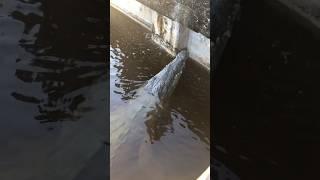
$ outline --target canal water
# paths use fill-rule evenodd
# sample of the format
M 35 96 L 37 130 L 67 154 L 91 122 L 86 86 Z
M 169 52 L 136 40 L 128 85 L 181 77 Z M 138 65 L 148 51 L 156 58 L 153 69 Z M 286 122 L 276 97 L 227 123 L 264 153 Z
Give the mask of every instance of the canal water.
M 214 94 L 213 128 L 214 144 L 213 149 L 215 162 L 219 162 L 215 167 L 216 171 L 213 172 L 215 180 L 221 180 L 231 176 L 219 167 L 227 167 L 233 174 L 232 179 L 256 180 L 313 179 L 319 178 L 320 126 L 319 116 L 320 88 L 319 84 L 320 70 L 320 41 L 313 36 L 311 32 L 303 27 L 291 16 L 263 1 L 248 0 L 243 2 L 240 20 L 236 25 L 234 31 L 214 76 Z
M 108 73 L 106 63 L 108 47 L 107 43 L 106 10 L 103 1 L 76 1 L 67 0 L 58 2 L 54 0 L 0 0 L 0 7 L 0 142 L 0 179 L 7 180 L 23 180 L 28 179 L 41 180 L 99 179 L 103 180 L 107 178 L 107 162 L 105 146 L 107 128 L 108 124 L 107 103 Z
M 118 180 L 132 179 L 133 180 L 149 179 L 156 180 L 182 180 L 195 179 L 209 166 L 210 160 L 210 95 L 209 72 L 204 69 L 192 60 L 188 60 L 186 66 L 179 82 L 175 90 L 168 103 L 164 105 L 157 118 L 151 119 L 141 122 L 131 122 L 130 119 L 122 119 L 115 122 L 111 121 L 111 146 L 121 140 L 134 136 L 135 142 L 122 142 L 122 146 L 115 151 L 111 151 L 110 157 L 111 165 L 111 179 Z M 135 100 L 140 95 L 136 92 L 145 82 L 156 74 L 167 64 L 175 58 L 168 54 L 151 40 L 149 32 L 137 23 L 111 7 L 111 19 L 110 26 L 111 30 L 110 55 L 110 102 L 111 116 L 115 113 L 122 113 L 121 108 L 128 108 L 130 102 Z M 121 134 L 126 137 L 116 139 L 114 134 Z M 112 126 L 120 126 L 113 133 Z

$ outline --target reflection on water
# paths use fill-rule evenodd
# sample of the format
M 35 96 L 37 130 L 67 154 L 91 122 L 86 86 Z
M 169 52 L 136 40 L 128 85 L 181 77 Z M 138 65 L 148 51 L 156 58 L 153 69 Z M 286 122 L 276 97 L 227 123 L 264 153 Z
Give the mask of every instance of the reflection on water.
M 139 94 L 139 88 L 149 79 L 159 72 L 164 66 L 170 62 L 173 58 L 149 40 L 149 35 L 145 29 L 113 9 L 111 9 L 111 30 L 110 59 L 110 83 L 111 115 L 117 115 L 122 113 L 123 119 L 117 119 L 117 122 L 111 122 L 111 126 L 116 126 L 116 133 L 111 132 L 111 148 L 114 143 L 119 143 L 121 148 L 113 152 L 111 149 L 111 179 L 173 179 L 177 180 L 182 179 L 194 179 L 200 175 L 209 165 L 210 133 L 209 74 L 197 64 L 192 61 L 187 62 L 186 67 L 178 85 L 168 104 L 164 104 L 158 109 L 149 113 L 148 118 L 131 122 L 133 114 L 124 114 L 129 111 L 131 103 L 145 94 Z M 114 138 L 122 143 L 116 142 L 112 142 Z
M 62 146 L 70 141 L 77 142 L 76 137 L 81 133 L 89 139 L 83 139 L 84 144 L 87 140 L 99 141 L 106 135 L 90 135 L 89 131 L 81 129 L 86 127 L 93 131 L 102 132 L 102 127 L 106 131 L 107 121 L 106 106 L 107 96 L 105 92 L 108 87 L 106 65 L 106 52 L 108 48 L 106 44 L 106 28 L 105 5 L 100 1 L 77 1 L 76 5 L 70 0 L 60 2 L 36 0 L 31 1 L 11 0 L 2 0 L 0 4 L 0 39 L 1 75 L 0 84 L 4 87 L 0 93 L 1 123 L 1 133 L 0 144 L 2 148 L 1 155 L 0 172 L 0 179 L 41 179 L 42 175 L 51 175 L 44 167 L 55 168 L 67 161 L 66 166 L 78 163 L 74 170 L 68 169 L 64 172 L 54 173 L 56 177 L 47 178 L 68 178 L 76 176 L 86 165 L 69 158 L 74 154 L 82 155 L 86 151 L 72 152 L 73 148 L 81 146 L 77 144 L 69 147 Z M 26 163 L 31 161 L 31 157 L 34 163 L 33 167 L 28 167 Z M 94 155 L 97 151 L 93 145 L 90 151 Z M 102 172 L 101 176 L 105 178 L 105 172 Z M 100 114 L 94 117 L 93 114 Z M 100 158 L 105 158 L 103 154 Z
M 32 91 L 24 92 L 22 90 L 13 92 L 12 95 L 15 99 L 26 102 L 36 104 L 40 113 L 34 118 L 44 122 L 52 122 L 64 120 L 73 120 L 78 119 L 79 114 L 78 105 L 87 99 L 81 92 L 76 92 L 77 90 L 91 85 L 97 82 L 98 80 L 106 77 L 104 57 L 106 46 L 104 42 L 104 32 L 95 30 L 97 28 L 71 32 L 67 34 L 68 28 L 66 20 L 61 21 L 61 14 L 56 11 L 51 11 L 44 8 L 44 14 L 40 16 L 32 14 L 24 14 L 19 11 L 12 12 L 12 17 L 17 20 L 24 22 L 25 29 L 19 42 L 19 53 L 17 57 L 17 68 L 15 74 L 17 78 L 26 83 L 36 84 L 40 86 L 44 96 L 39 96 L 39 94 L 31 95 Z M 96 21 L 88 21 L 89 18 L 80 16 L 78 22 L 74 22 L 80 28 L 87 26 L 97 26 L 98 22 L 103 20 L 90 17 Z M 85 107 L 79 111 L 90 110 L 91 107 Z M 99 25 L 102 29 L 101 21 Z M 75 39 L 79 37 L 83 37 L 80 39 Z M 49 1 L 48 5 L 51 5 Z

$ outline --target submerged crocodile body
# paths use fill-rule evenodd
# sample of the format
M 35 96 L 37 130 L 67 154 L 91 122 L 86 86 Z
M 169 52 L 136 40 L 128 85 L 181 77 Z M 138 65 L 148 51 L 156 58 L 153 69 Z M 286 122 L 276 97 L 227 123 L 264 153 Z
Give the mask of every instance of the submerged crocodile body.
M 111 172 L 111 177 L 117 179 L 123 179 L 123 177 L 130 177 L 139 172 L 139 170 L 133 170 L 132 166 L 138 168 L 143 162 L 141 162 L 142 156 L 146 157 L 146 154 L 141 154 L 142 150 L 147 143 L 148 137 L 145 126 L 145 121 L 158 115 L 162 105 L 172 93 L 174 90 L 182 73 L 186 61 L 188 57 L 188 51 L 184 50 L 177 54 L 176 58 L 157 74 L 149 80 L 137 91 L 138 97 L 130 102 L 125 106 L 111 113 L 110 133 L 111 137 L 110 138 L 111 144 L 110 148 Z M 127 170 L 123 173 L 122 168 L 130 167 L 131 171 Z M 115 171 L 120 170 L 119 173 Z M 136 162 L 133 164 L 129 163 Z

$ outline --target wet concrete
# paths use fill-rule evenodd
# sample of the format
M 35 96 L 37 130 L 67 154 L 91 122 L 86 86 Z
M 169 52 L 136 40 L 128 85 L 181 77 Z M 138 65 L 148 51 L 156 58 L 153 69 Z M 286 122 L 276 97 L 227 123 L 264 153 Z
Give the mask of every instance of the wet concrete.
M 111 178 L 116 180 L 127 179 L 155 179 L 153 180 L 162 179 L 175 180 L 184 179 L 195 179 L 209 166 L 210 136 L 210 119 L 209 72 L 195 62 L 188 60 L 184 71 L 174 93 L 167 104 L 163 104 L 163 108 L 155 118 L 144 121 L 144 119 L 134 122 L 128 122 L 126 118 L 118 122 L 111 122 L 111 126 L 115 123 L 122 125 L 117 131 L 118 133 L 128 137 L 135 135 L 135 137 L 131 137 L 134 141 L 126 142 L 123 147 L 111 155 Z M 136 99 L 138 95 L 137 91 L 145 82 L 156 74 L 167 64 L 174 58 L 168 54 L 157 45 L 152 42 L 150 34 L 142 27 L 127 17 L 112 8 L 111 13 L 111 33 L 110 56 L 110 91 L 111 113 L 118 111 L 132 101 Z

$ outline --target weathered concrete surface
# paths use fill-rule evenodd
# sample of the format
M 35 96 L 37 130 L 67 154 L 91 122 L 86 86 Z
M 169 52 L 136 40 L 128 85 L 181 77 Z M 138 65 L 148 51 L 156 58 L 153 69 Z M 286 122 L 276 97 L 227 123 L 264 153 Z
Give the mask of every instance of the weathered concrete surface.
M 198 62 L 205 67 L 209 69 L 210 67 L 210 39 L 200 33 L 198 33 L 176 21 L 166 16 L 161 15 L 156 11 L 145 5 L 136 0 L 110 0 L 111 6 L 112 6 L 142 25 L 152 32 L 152 39 L 158 44 L 171 54 L 174 55 L 182 49 L 187 49 L 189 53 L 189 57 L 194 60 Z
M 186 26 L 195 32 L 199 32 L 207 37 L 210 37 L 210 0 L 136 0 L 156 11 L 160 14 L 170 18 Z
M 211 19 L 213 19 L 213 22 L 211 24 L 212 33 L 211 44 L 213 48 L 212 51 L 213 60 L 214 68 L 216 68 L 223 51 L 228 39 L 230 38 L 232 30 L 233 25 L 235 21 L 239 16 L 240 8 L 240 0 L 212 0 L 211 8 L 213 9 L 211 15 Z

